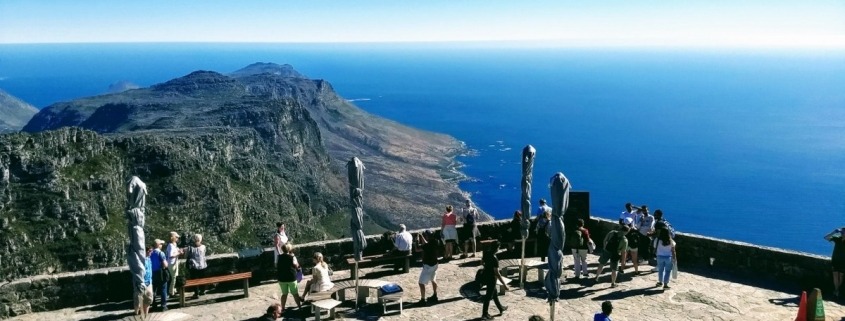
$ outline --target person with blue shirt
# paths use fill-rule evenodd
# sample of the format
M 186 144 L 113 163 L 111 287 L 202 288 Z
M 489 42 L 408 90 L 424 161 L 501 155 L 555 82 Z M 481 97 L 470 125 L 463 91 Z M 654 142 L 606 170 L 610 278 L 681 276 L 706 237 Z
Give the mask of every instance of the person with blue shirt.
M 612 303 L 609 301 L 604 301 L 601 306 L 602 312 L 600 313 L 596 313 L 593 320 L 596 321 L 612 321 L 610 317 L 610 315 L 613 309 Z
M 162 250 L 162 248 L 164 241 L 160 239 L 154 240 L 155 248 L 151 253 L 150 258 L 150 265 L 152 272 L 153 298 L 153 302 L 156 294 L 161 296 L 160 301 L 161 311 L 167 311 L 168 285 L 170 278 L 167 258 L 165 254 Z
M 152 265 L 150 257 L 153 251 L 152 247 L 146 247 L 145 269 L 144 280 L 145 288 L 140 302 L 135 302 L 136 311 L 137 316 L 143 314 L 145 315 L 149 313 L 149 309 L 153 301 L 152 278 Z

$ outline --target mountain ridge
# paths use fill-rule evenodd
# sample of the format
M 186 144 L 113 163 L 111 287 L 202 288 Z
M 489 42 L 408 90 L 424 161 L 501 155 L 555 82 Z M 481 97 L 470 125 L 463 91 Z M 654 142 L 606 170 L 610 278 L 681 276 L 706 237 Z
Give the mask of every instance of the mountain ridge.
M 0 134 L 20 131 L 38 111 L 38 109 L 16 97 L 0 89 Z
M 131 175 L 139 175 L 150 187 L 148 199 L 148 239 L 161 238 L 172 229 L 186 236 L 202 232 L 207 245 L 219 253 L 266 243 L 274 221 L 288 222 L 289 235 L 299 242 L 348 236 L 348 200 L 344 163 L 353 156 L 361 158 L 367 167 L 364 199 L 366 233 L 375 233 L 396 227 L 401 222 L 413 229 L 437 225 L 444 205 L 461 203 L 467 196 L 456 186 L 460 177 L 454 157 L 464 151 L 462 143 L 449 136 L 415 129 L 366 113 L 338 95 L 328 81 L 308 79 L 298 73 L 271 73 L 275 66 L 263 64 L 239 70 L 235 77 L 211 71 L 198 71 L 150 87 L 53 104 L 38 112 L 19 134 L 0 136 L 0 166 L 5 179 L 0 181 L 0 255 L 8 259 L 0 261 L 0 274 L 10 277 L 111 266 L 123 264 L 124 220 L 122 214 L 124 181 Z M 9 255 L 24 250 L 25 255 Z M 3 239 L 14 234 L 20 237 Z

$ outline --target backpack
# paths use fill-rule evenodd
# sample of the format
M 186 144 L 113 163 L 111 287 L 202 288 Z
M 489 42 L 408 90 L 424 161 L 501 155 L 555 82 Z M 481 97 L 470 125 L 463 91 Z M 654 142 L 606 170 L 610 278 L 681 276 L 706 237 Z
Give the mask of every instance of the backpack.
M 469 212 L 465 217 L 466 224 L 475 224 L 475 218 L 474 211 L 469 211 Z
M 618 231 L 612 231 L 613 235 L 611 237 L 608 241 L 604 248 L 604 251 L 611 253 L 611 256 L 618 255 L 618 247 L 622 237 Z
M 581 249 L 585 248 L 585 239 L 582 230 L 578 229 L 577 229 L 570 233 L 568 245 L 571 249 Z

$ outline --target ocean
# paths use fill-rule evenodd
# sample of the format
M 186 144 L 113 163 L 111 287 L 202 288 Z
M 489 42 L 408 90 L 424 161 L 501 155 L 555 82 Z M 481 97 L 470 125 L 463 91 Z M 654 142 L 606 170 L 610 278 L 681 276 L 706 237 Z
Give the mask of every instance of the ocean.
M 228 73 L 254 62 L 289 63 L 308 77 L 327 79 L 340 94 L 367 111 L 422 129 L 450 134 L 465 143 L 474 152 L 460 159 L 470 179 L 460 184 L 480 207 L 499 218 L 508 218 L 519 206 L 521 149 L 529 143 L 537 149 L 534 172 L 533 201 L 549 197 L 548 180 L 558 170 L 568 176 L 575 190 L 590 192 L 592 215 L 616 219 L 627 201 L 661 210 L 679 231 L 827 255 L 832 248 L 821 236 L 845 222 L 845 52 L 782 50 L 675 50 L 669 49 L 517 47 L 485 44 L 68 44 L 60 45 L 0 45 L 0 88 L 40 108 L 59 101 L 106 93 L 109 84 L 126 80 L 147 87 L 200 69 Z

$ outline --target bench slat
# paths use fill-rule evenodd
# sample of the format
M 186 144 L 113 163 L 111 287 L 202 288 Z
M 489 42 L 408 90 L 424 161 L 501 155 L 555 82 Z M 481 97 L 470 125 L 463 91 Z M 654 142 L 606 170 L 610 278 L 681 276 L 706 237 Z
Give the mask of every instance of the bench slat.
M 228 275 L 211 277 L 198 279 L 192 279 L 186 280 L 185 287 L 189 287 L 209 284 L 226 282 L 247 279 L 251 278 L 252 274 L 251 272 L 246 272 L 244 273 L 240 273 Z

